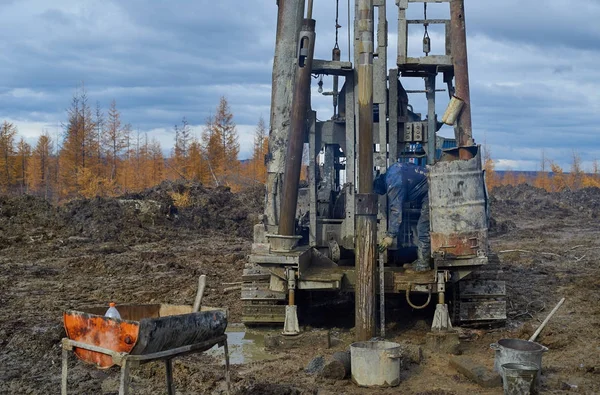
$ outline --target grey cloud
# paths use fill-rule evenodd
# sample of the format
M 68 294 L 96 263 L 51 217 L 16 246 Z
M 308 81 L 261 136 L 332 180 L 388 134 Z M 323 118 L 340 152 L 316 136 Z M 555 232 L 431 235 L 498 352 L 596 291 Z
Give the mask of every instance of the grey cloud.
M 271 65 L 274 48 L 277 7 L 274 0 L 180 0 L 176 2 L 164 0 L 89 1 L 69 0 L 23 0 L 0 3 L 4 19 L 0 32 L 0 118 L 57 123 L 65 118 L 65 109 L 77 84 L 84 80 L 93 105 L 97 99 L 106 108 L 112 99 L 116 99 L 124 120 L 143 130 L 169 130 L 185 116 L 195 125 L 201 125 L 216 106 L 220 95 L 228 96 L 237 123 L 249 134 L 260 115 L 269 120 Z M 596 135 L 597 115 L 600 110 L 599 27 L 595 22 L 600 16 L 600 4 L 593 0 L 558 1 L 510 0 L 501 2 L 466 0 L 474 124 L 477 141 L 487 141 L 497 159 L 516 160 L 528 167 L 535 152 L 544 148 L 553 155 L 568 157 L 572 149 L 578 149 L 585 160 L 592 161 L 599 151 Z M 329 58 L 334 41 L 334 2 L 316 2 L 317 34 L 317 57 Z M 346 2 L 341 1 L 340 47 L 346 60 Z M 395 42 L 396 19 L 394 1 L 388 0 L 388 18 L 390 25 L 390 46 Z M 429 17 L 440 17 L 447 4 L 429 4 Z M 330 109 L 330 98 L 314 97 L 315 108 Z M 425 109 L 423 96 L 410 96 L 420 112 Z M 411 17 L 422 17 L 422 8 L 411 6 Z M 444 112 L 445 94 L 440 94 L 438 113 Z M 389 69 L 394 65 L 395 48 L 390 47 Z M 413 88 L 422 88 L 422 81 L 416 81 Z M 329 114 L 325 110 L 318 118 L 325 119 Z M 413 34 L 417 37 L 421 33 L 418 27 Z

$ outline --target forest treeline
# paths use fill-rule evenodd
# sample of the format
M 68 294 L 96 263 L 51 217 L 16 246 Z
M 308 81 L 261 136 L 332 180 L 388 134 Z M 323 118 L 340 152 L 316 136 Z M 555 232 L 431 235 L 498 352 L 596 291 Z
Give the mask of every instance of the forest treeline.
M 133 130 L 131 124 L 125 122 L 114 99 L 105 112 L 99 103 L 92 107 L 88 94 L 83 86 L 76 90 L 66 113 L 66 117 L 61 136 L 52 136 L 46 130 L 41 134 L 33 147 L 20 137 L 16 126 L 5 120 L 0 126 L 0 194 L 35 194 L 57 202 L 79 197 L 115 196 L 148 188 L 170 179 L 184 179 L 214 186 L 225 185 L 237 190 L 246 185 L 265 182 L 266 170 L 264 158 L 267 150 L 267 125 L 261 116 L 255 130 L 252 158 L 244 161 L 239 161 L 240 143 L 235 121 L 226 98 L 221 97 L 213 115 L 208 117 L 200 135 L 196 136 L 186 118 L 173 128 L 174 145 L 171 151 L 167 156 L 158 141 L 139 131 Z
M 30 194 L 42 196 L 51 201 L 59 202 L 79 197 L 116 196 L 155 186 L 165 180 L 182 179 L 199 182 L 211 186 L 227 185 L 235 191 L 252 184 L 263 184 L 266 179 L 265 157 L 268 147 L 268 128 L 262 116 L 258 121 L 255 131 L 251 159 L 239 161 L 240 143 L 234 118 L 226 98 L 221 96 L 213 115 L 209 116 L 199 136 L 195 135 L 185 116 L 173 129 L 174 145 L 168 156 L 157 140 L 142 132 L 133 130 L 131 124 L 124 122 L 114 99 L 104 112 L 99 102 L 92 108 L 87 92 L 82 85 L 76 91 L 66 112 L 66 118 L 61 135 L 51 136 L 46 130 L 41 134 L 34 146 L 30 146 L 18 133 L 17 126 L 5 120 L 0 126 L 0 194 Z M 583 171 L 580 156 L 573 150 L 571 166 L 568 173 L 542 153 L 539 170 L 532 177 L 523 173 L 505 172 L 501 175 L 496 171 L 490 151 L 486 148 L 484 156 L 487 186 L 492 189 L 500 185 L 529 184 L 552 192 L 589 187 L 600 187 L 600 171 L 598 162 L 594 160 L 592 173 Z
M 501 185 L 511 185 L 528 184 L 545 190 L 549 192 L 559 192 L 565 190 L 576 190 L 588 187 L 600 187 L 600 167 L 597 160 L 593 161 L 591 173 L 583 170 L 581 158 L 576 151 L 572 151 L 571 164 L 568 174 L 555 162 L 547 158 L 542 150 L 539 169 L 532 175 L 527 175 L 523 172 L 514 172 L 510 171 L 504 172 L 501 176 L 495 169 L 495 165 L 488 148 L 484 152 L 484 167 L 487 187 L 490 191 Z

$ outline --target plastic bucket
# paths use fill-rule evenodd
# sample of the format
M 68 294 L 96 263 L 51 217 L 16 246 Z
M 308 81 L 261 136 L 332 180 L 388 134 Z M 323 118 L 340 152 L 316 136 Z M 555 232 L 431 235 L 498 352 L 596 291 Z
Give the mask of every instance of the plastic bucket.
M 521 362 L 523 363 L 513 363 L 503 364 L 502 367 L 504 379 L 503 386 L 505 395 L 522 395 L 537 394 L 537 387 L 536 383 L 539 369 L 534 363 Z
M 383 387 L 396 386 L 400 383 L 400 346 L 398 343 L 382 341 L 367 341 L 354 343 L 350 347 L 352 380 L 360 386 L 379 386 Z

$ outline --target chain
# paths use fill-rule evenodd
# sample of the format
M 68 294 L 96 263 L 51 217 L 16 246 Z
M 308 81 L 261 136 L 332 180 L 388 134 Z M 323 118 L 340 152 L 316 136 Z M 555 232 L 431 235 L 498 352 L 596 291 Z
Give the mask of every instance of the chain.
M 424 6 L 424 20 L 427 21 L 427 4 L 425 1 Z M 425 36 L 429 37 L 428 36 L 428 24 L 426 21 L 424 24 L 425 32 Z
M 336 0 L 336 12 L 335 29 L 336 27 L 335 34 L 335 44 L 334 49 L 338 49 L 339 48 L 338 41 L 338 32 L 341 27 L 339 24 L 339 0 Z

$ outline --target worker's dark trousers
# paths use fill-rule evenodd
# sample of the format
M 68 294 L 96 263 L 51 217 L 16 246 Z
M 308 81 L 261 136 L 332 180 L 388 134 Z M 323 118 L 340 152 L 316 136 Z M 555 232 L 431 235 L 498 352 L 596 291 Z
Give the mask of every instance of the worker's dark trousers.
M 429 267 L 431 258 L 430 222 L 429 206 L 428 195 L 423 200 L 420 215 L 417 224 L 417 233 L 418 239 L 417 243 L 418 251 L 418 261 Z

